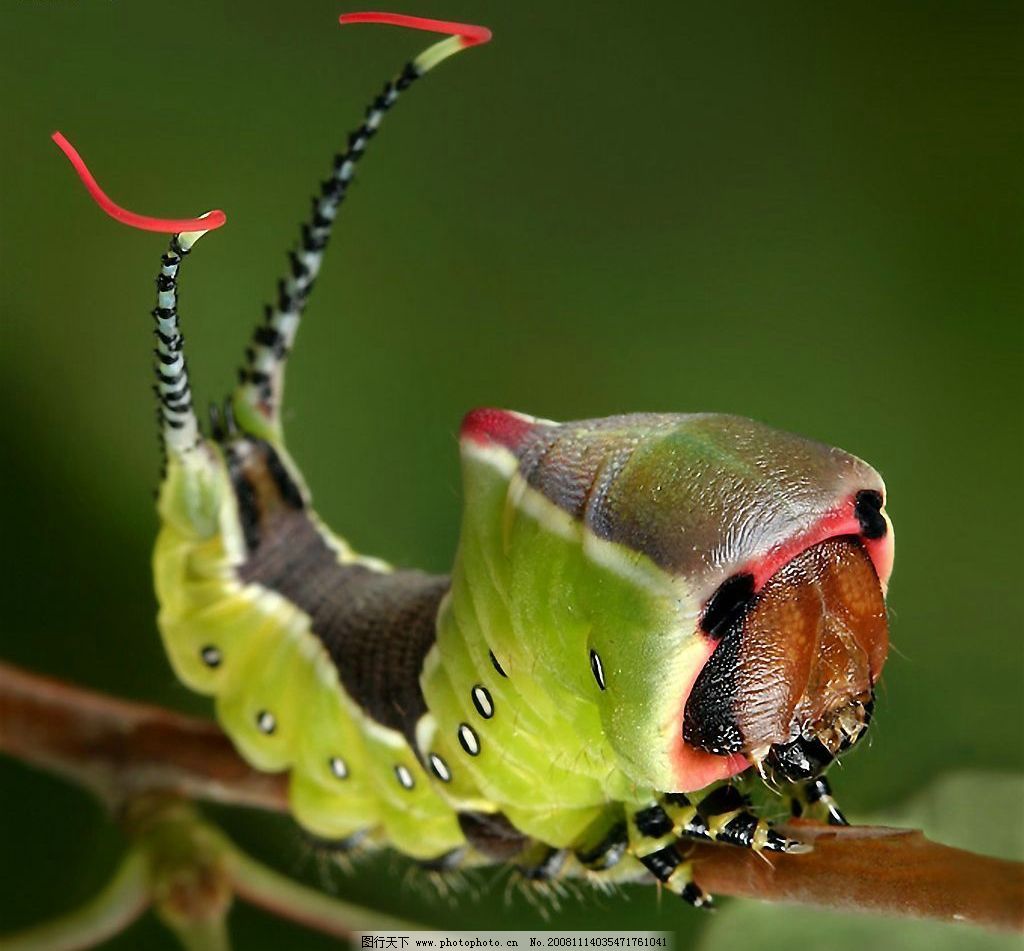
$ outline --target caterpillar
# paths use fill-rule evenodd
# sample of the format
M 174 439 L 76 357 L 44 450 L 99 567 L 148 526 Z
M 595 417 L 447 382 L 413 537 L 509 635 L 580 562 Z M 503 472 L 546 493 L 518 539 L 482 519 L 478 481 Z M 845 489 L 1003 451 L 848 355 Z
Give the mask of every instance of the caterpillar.
M 122 209 L 104 194 L 71 144 L 57 132 L 55 138 L 102 209 L 130 226 L 173 234 L 157 275 L 155 389 L 164 460 L 158 507 L 161 524 L 153 559 L 160 635 L 177 676 L 193 690 L 214 697 L 217 717 L 243 757 L 260 770 L 289 772 L 290 809 L 305 830 L 337 846 L 391 847 L 434 869 L 509 864 L 533 881 L 568 875 L 598 881 L 655 880 L 697 907 L 713 901 L 694 881 L 690 852 L 695 841 L 761 851 L 800 852 L 805 846 L 777 830 L 751 801 L 754 784 L 799 814 L 845 823 L 825 775 L 836 756 L 858 743 L 868 727 L 889 643 L 885 599 L 893 558 L 893 533 L 880 474 L 853 455 L 742 417 L 707 413 L 639 413 L 563 424 L 499 408 L 472 410 L 460 425 L 464 512 L 452 574 L 438 577 L 360 554 L 318 519 L 301 472 L 287 450 L 281 420 L 284 370 L 341 203 L 385 115 L 419 78 L 453 54 L 491 39 L 483 27 L 391 14 L 343 14 L 341 23 L 385 23 L 445 34 L 382 87 L 322 184 L 276 297 L 253 334 L 236 388 L 202 428 L 194 408 L 178 308 L 180 268 L 200 237 L 225 223 L 223 211 L 179 221 L 151 218 Z

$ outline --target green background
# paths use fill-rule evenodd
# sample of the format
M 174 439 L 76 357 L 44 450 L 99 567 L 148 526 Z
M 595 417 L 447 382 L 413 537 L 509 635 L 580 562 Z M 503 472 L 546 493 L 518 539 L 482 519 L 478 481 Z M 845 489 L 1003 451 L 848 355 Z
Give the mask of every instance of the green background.
M 459 503 L 455 432 L 465 410 L 487 403 L 560 419 L 638 410 L 715 410 L 740 413 L 841 446 L 871 461 L 886 477 L 898 548 L 891 594 L 893 644 L 871 740 L 833 779 L 853 819 L 890 810 L 953 770 L 1020 772 L 1024 758 L 1024 648 L 1021 598 L 1022 6 L 1011 3 L 503 3 L 403 0 L 402 11 L 488 23 L 496 40 L 441 67 L 389 116 L 353 189 L 291 363 L 286 416 L 289 441 L 327 521 L 363 550 L 399 563 L 445 571 L 456 543 Z M 199 713 L 208 708 L 175 682 L 158 643 L 148 566 L 158 454 L 151 416 L 149 313 L 161 238 L 118 227 L 95 209 L 47 135 L 58 127 L 75 142 L 113 198 L 149 214 L 187 215 L 224 207 L 229 225 L 202 242 L 183 277 L 183 314 L 198 401 L 223 396 L 318 179 L 378 85 L 424 44 L 422 36 L 383 27 L 336 27 L 336 3 L 130 3 L 123 0 L 5 0 L 2 45 L 2 369 L 4 472 L 2 657 L 104 690 Z M 0 931 L 68 909 L 96 890 L 116 860 L 120 834 L 83 792 L 9 761 L 0 761 Z M 544 926 L 538 910 L 488 880 L 455 904 L 435 898 L 399 857 L 382 856 L 333 881 L 340 894 L 432 924 Z M 645 888 L 610 897 L 588 894 L 551 912 L 551 927 L 669 927 L 709 948 L 728 947 L 728 909 L 714 924 Z M 288 820 L 225 810 L 217 818 L 250 851 L 315 883 L 324 874 Z M 232 921 L 239 948 L 328 947 L 331 943 L 242 907 Z M 941 827 L 1012 826 L 976 785 Z M 150 919 L 109 947 L 171 949 L 173 940 Z M 743 935 L 764 947 L 792 913 L 771 910 Z M 818 916 L 836 935 L 853 925 Z

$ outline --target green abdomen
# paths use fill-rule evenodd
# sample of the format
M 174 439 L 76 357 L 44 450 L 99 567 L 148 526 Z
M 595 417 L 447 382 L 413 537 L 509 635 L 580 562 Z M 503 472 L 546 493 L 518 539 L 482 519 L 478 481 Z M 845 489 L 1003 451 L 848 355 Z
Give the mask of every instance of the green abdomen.
M 368 843 L 390 844 L 416 858 L 433 859 L 461 846 L 463 839 L 454 812 L 436 792 L 406 740 L 422 711 L 418 677 L 423 655 L 434 640 L 434 617 L 448 580 L 414 572 L 394 572 L 378 562 L 359 559 L 320 526 L 295 493 L 282 492 L 265 476 L 266 446 L 262 458 L 250 458 L 245 466 L 230 465 L 232 490 L 223 493 L 216 531 L 206 537 L 173 519 L 165 519 L 154 556 L 161 633 L 177 674 L 193 689 L 216 697 L 217 717 L 247 760 L 260 770 L 291 770 L 290 802 L 297 820 L 315 835 L 333 841 L 360 835 Z M 173 492 L 173 472 L 164 492 Z

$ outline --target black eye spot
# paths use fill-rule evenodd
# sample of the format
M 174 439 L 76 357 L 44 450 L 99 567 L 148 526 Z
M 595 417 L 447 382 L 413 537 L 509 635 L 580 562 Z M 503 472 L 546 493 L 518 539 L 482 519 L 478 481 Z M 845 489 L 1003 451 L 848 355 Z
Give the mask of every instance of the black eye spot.
M 200 653 L 203 663 L 207 666 L 212 669 L 219 667 L 222 662 L 222 655 L 220 650 L 216 647 L 212 645 L 207 645 L 202 648 Z
M 602 661 L 596 651 L 590 650 L 590 662 L 593 675 L 599 687 L 603 692 L 606 688 L 606 684 L 603 665 Z
M 732 576 L 722 583 L 708 602 L 701 623 L 701 628 L 714 639 L 720 639 L 737 619 L 741 618 L 748 608 L 754 593 L 754 578 L 752 574 L 745 573 Z
M 887 527 L 885 519 L 881 514 L 883 499 L 880 492 L 873 490 L 862 490 L 855 496 L 855 513 L 864 538 L 877 539 L 884 537 L 887 531 Z

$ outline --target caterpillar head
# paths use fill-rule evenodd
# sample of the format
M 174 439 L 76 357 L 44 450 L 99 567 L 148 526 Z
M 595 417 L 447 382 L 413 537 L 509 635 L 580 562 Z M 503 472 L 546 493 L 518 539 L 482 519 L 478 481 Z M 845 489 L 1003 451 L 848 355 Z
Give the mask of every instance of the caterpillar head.
M 599 703 L 605 733 L 630 779 L 659 789 L 685 792 L 756 766 L 766 778 L 804 779 L 819 775 L 839 752 L 855 744 L 867 728 L 889 643 L 884 595 L 893 557 L 892 530 L 884 509 L 885 487 L 876 470 L 848 453 L 741 418 L 716 414 L 640 414 L 558 425 L 499 411 L 480 411 L 467 418 L 462 441 L 494 455 L 505 453 L 514 470 L 510 495 L 536 513 L 551 505 L 574 518 L 585 560 L 647 586 L 651 613 L 606 617 L 608 575 L 596 577 L 573 610 L 590 624 L 592 651 L 600 660 Z

